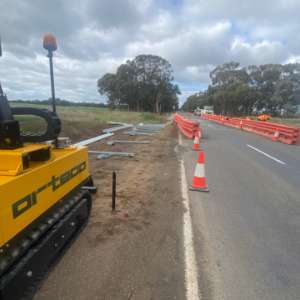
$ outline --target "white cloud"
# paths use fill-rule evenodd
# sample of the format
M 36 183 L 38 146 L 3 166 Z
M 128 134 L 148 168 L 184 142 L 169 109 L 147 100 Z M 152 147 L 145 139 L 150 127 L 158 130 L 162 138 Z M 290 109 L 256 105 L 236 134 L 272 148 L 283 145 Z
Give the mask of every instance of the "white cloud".
M 217 65 L 231 60 L 240 61 L 243 65 L 254 64 L 292 62 L 299 61 L 300 27 L 298 17 L 300 6 L 300 0 L 254 0 L 250 1 L 230 0 L 184 0 L 174 7 L 173 1 L 145 0 L 138 1 L 132 0 L 55 0 L 51 1 L 45 0 L 36 1 L 26 0 L 0 0 L 0 27 L 3 38 L 4 57 L 0 61 L 0 77 L 10 99 L 15 98 L 48 98 L 49 93 L 48 63 L 41 45 L 41 37 L 44 32 L 53 32 L 57 35 L 59 48 L 55 55 L 55 66 L 57 97 L 80 101 L 93 101 L 100 98 L 96 89 L 96 80 L 106 72 L 114 72 L 118 65 L 142 53 L 159 55 L 169 60 L 173 66 L 176 80 L 183 89 L 181 99 L 194 89 L 189 86 L 206 86 L 209 82 L 209 72 Z
M 285 64 L 296 63 L 300 63 L 300 55 L 295 56 L 294 55 L 290 56 L 286 61 L 284 61 Z
M 231 52 L 233 57 L 244 65 L 249 64 L 265 64 L 275 62 L 282 62 L 286 56 L 286 52 L 281 42 L 274 41 L 272 42 L 265 40 L 251 44 L 251 43 L 247 42 L 240 38 L 235 38 L 231 46 Z
M 186 90 L 184 91 L 183 91 L 181 95 L 179 97 L 179 104 L 180 104 L 179 106 L 183 105 L 186 99 L 190 96 L 196 93 L 196 91 L 194 90 Z

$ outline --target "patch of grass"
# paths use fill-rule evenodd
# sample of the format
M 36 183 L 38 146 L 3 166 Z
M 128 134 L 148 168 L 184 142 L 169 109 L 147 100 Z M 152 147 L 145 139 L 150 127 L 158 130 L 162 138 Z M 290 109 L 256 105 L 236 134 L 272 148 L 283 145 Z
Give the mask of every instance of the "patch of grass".
M 44 121 L 44 120 L 37 116 L 21 115 L 17 115 L 19 116 L 14 116 L 15 119 L 19 121 L 21 128 L 23 132 L 38 132 L 42 133 L 46 132 L 47 128 L 46 124 Z
M 292 126 L 296 127 L 300 127 L 300 118 L 274 118 L 272 117 L 270 121 L 271 122 L 279 123 Z
M 161 123 L 165 121 L 165 116 L 148 112 L 135 112 L 112 110 L 106 108 L 88 107 L 71 107 L 57 106 L 57 112 L 62 122 L 63 131 L 62 135 L 67 135 L 74 139 L 80 137 L 87 136 L 89 132 L 100 132 L 102 127 L 108 127 L 107 123 L 111 121 L 126 123 L 131 123 L 135 124 L 140 123 Z M 21 120 L 22 129 L 33 131 L 35 127 L 40 129 L 40 125 L 34 117 L 22 116 L 18 116 L 18 120 Z M 39 108 L 50 108 L 46 105 L 32 104 L 22 104 L 22 106 Z M 14 104 L 11 106 L 21 106 Z
M 165 118 L 161 115 L 147 112 L 134 112 L 115 110 L 111 110 L 106 108 L 88 107 L 71 107 L 57 106 L 57 112 L 62 120 L 73 121 L 84 121 L 95 122 L 106 123 L 110 121 L 115 121 L 127 123 L 132 123 L 147 122 L 154 123 L 163 122 Z M 29 104 L 25 104 L 21 106 L 40 108 L 48 108 L 44 105 Z M 16 106 L 15 104 L 12 106 Z
M 272 118 L 268 121 L 271 122 L 278 123 L 287 125 L 296 127 L 300 127 L 300 118 L 284 118 L 274 117 L 270 117 Z M 251 116 L 249 117 L 253 120 L 257 120 L 257 117 L 253 116 Z

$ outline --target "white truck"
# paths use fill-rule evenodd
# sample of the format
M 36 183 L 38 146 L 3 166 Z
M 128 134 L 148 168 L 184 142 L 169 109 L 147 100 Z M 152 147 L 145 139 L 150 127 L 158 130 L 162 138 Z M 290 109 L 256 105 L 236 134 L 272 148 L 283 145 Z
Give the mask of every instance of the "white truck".
M 198 106 L 194 111 L 195 116 L 196 115 L 209 114 L 214 114 L 214 110 L 213 106 L 204 106 L 203 110 L 202 108 L 201 110 Z

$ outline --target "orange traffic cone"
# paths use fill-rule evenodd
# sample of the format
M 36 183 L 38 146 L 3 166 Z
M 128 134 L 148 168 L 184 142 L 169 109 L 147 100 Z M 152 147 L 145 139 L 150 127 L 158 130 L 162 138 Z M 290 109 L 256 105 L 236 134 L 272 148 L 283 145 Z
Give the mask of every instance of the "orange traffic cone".
M 243 130 L 243 121 L 241 120 L 239 124 L 241 130 Z
M 196 132 L 194 139 L 193 146 L 193 150 L 197 150 L 196 151 L 200 150 L 200 141 L 198 132 Z
M 192 184 L 190 188 L 190 190 L 195 191 L 205 192 L 209 192 L 209 190 L 207 186 L 205 174 L 205 167 L 204 160 L 205 158 L 204 151 L 200 151 L 198 155 L 198 160 L 196 166 Z
M 202 137 L 202 132 L 200 128 L 199 129 L 198 133 L 199 139 L 200 141 Z
M 272 138 L 273 141 L 278 141 L 279 137 L 279 131 L 275 131 L 275 132 Z

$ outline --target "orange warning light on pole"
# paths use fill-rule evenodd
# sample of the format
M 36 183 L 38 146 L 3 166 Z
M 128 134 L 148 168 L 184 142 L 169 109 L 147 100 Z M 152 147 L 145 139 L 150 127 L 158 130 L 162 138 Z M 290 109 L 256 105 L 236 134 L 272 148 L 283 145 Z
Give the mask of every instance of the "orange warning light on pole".
M 50 33 L 48 33 L 43 36 L 43 48 L 47 50 L 48 51 L 48 55 L 47 55 L 49 59 L 50 73 L 51 88 L 52 98 L 52 108 L 54 113 L 56 113 L 56 104 L 54 80 L 53 63 L 53 53 L 56 49 L 57 51 L 57 44 L 56 39 L 54 35 Z
M 44 49 L 45 49 L 52 52 L 56 50 L 57 50 L 57 44 L 56 39 L 54 35 L 50 33 L 48 33 L 44 35 L 43 40 L 43 45 Z

